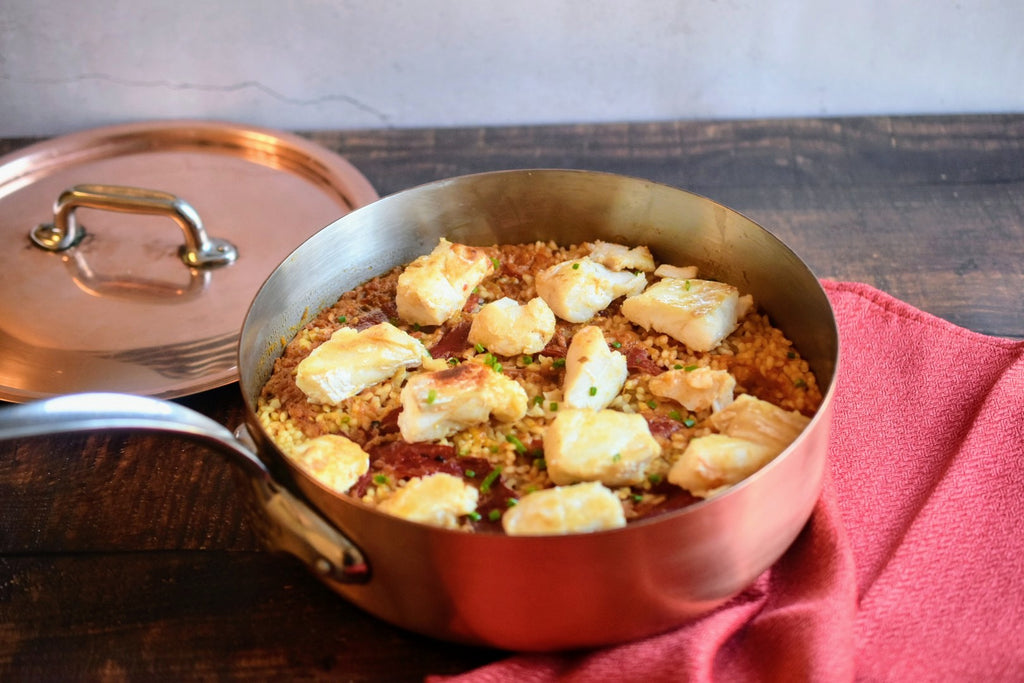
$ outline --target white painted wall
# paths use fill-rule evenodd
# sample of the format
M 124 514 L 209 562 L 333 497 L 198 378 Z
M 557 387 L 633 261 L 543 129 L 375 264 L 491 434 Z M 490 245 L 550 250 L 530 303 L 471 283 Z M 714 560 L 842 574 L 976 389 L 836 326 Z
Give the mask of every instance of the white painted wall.
M 172 117 L 223 119 L 282 129 L 362 128 L 829 115 L 1024 111 L 1024 1 L 1009 0 L 174 0 L 0 0 L 0 136 L 52 135 L 110 123 Z

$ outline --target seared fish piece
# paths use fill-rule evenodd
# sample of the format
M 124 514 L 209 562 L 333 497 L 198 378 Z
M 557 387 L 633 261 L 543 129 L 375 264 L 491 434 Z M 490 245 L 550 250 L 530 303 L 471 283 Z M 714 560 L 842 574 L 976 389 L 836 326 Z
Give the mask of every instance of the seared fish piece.
M 723 434 L 763 444 L 781 452 L 793 442 L 810 422 L 810 418 L 797 411 L 790 411 L 748 394 L 742 394 L 730 405 L 711 416 L 710 420 L 714 428 Z
M 590 250 L 590 258 L 595 261 L 615 271 L 628 270 L 638 270 L 648 272 L 655 270 L 655 262 L 651 253 L 646 245 L 630 248 L 624 245 L 601 241 L 586 244 Z
M 628 298 L 622 303 L 621 310 L 624 316 L 632 322 L 646 329 L 652 329 L 667 334 L 694 351 L 711 351 L 737 327 L 739 291 L 731 285 L 710 280 L 666 278 L 654 283 L 642 293 Z
M 614 271 L 588 258 L 583 258 L 558 263 L 536 275 L 536 290 L 558 317 L 573 323 L 587 322 L 598 312 L 604 309 L 615 299 L 624 295 L 634 295 L 642 292 L 647 283 L 645 275 L 641 273 L 636 274 L 626 271 Z
M 397 282 L 396 303 L 399 316 L 407 322 L 431 326 L 439 325 L 449 319 L 465 305 L 474 288 L 488 275 L 494 271 L 494 264 L 482 249 L 450 242 L 442 237 L 438 245 L 430 254 L 418 257 L 408 265 L 399 277 Z
M 644 481 L 647 468 L 653 459 L 660 455 L 661 447 L 652 435 L 644 417 L 636 413 L 626 413 L 611 409 L 593 410 L 568 408 L 559 411 L 556 417 L 547 427 L 544 434 L 544 455 L 550 480 L 558 486 L 585 481 L 597 481 L 612 487 L 634 485 Z
M 566 369 L 563 387 L 564 404 L 571 408 L 582 408 L 599 409 L 607 407 L 621 391 L 628 374 L 626 357 L 621 353 L 610 349 L 600 328 L 593 326 L 585 326 L 574 335 L 566 354 Z
M 502 517 L 502 527 L 508 535 L 556 535 L 596 531 L 624 527 L 626 522 L 621 502 L 613 492 L 599 483 L 591 482 L 562 487 L 556 487 L 533 492 L 522 497 L 515 506 L 505 511 Z
M 401 368 L 412 368 L 431 361 L 431 356 L 421 342 L 390 323 L 381 323 L 360 331 L 350 328 L 341 328 L 300 362 L 296 369 L 296 384 L 312 403 L 336 404 L 391 376 Z
M 526 414 L 528 399 L 526 392 L 518 383 L 483 364 L 469 361 L 441 371 L 417 373 L 410 377 L 400 395 L 402 409 L 398 417 L 398 425 L 403 439 L 408 442 L 422 442 L 442 439 L 470 426 L 487 422 L 491 416 L 503 422 L 511 422 L 521 419 Z
M 333 434 L 323 434 L 296 446 L 289 455 L 298 466 L 311 477 L 326 487 L 337 493 L 346 493 L 369 469 L 369 457 L 360 445 L 341 435 Z
M 437 473 L 420 478 L 411 479 L 378 505 L 378 509 L 389 514 L 413 521 L 448 528 L 457 528 L 460 522 L 460 518 L 475 511 L 478 501 L 479 491 L 473 486 L 468 484 L 461 478 L 445 473 Z
M 733 402 L 736 379 L 726 370 L 714 370 L 705 366 L 689 370 L 685 368 L 665 372 L 651 378 L 649 382 L 649 389 L 656 396 L 673 400 L 692 412 L 709 408 L 716 412 Z
M 668 481 L 687 490 L 695 496 L 703 498 L 711 497 L 731 485 L 737 483 L 758 470 L 773 459 L 780 452 L 774 447 L 722 434 L 712 434 L 692 439 L 684 451 L 672 466 L 668 474 Z
M 657 276 L 662 278 L 691 279 L 695 279 L 698 275 L 698 268 L 695 266 L 676 266 L 669 264 L 660 264 L 653 273 Z
M 491 352 L 506 356 L 537 353 L 543 349 L 555 334 L 556 320 L 554 314 L 548 305 L 539 296 L 520 306 L 514 299 L 506 297 L 484 305 L 474 318 L 468 337 L 469 343 L 481 345 Z
M 797 411 L 789 411 L 747 394 L 742 394 L 733 402 L 709 418 L 712 426 L 720 432 L 691 440 L 685 451 L 673 465 L 668 476 L 669 481 L 689 490 L 695 496 L 708 497 L 754 473 L 777 456 L 795 440 L 811 420 Z

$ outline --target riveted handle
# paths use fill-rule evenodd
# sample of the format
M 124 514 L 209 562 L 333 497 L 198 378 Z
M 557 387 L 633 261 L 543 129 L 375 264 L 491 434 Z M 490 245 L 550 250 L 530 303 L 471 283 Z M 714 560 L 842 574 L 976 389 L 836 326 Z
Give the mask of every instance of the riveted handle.
M 236 247 L 226 240 L 208 237 L 204 229 L 199 214 L 187 201 L 164 191 L 125 186 L 84 184 L 65 189 L 55 202 L 53 223 L 39 225 L 31 231 L 30 238 L 37 246 L 50 251 L 62 251 L 77 245 L 85 235 L 85 228 L 76 220 L 75 211 L 80 207 L 130 213 L 167 216 L 176 222 L 184 233 L 184 243 L 178 252 L 186 266 L 199 268 L 226 265 L 236 260 L 238 255 Z

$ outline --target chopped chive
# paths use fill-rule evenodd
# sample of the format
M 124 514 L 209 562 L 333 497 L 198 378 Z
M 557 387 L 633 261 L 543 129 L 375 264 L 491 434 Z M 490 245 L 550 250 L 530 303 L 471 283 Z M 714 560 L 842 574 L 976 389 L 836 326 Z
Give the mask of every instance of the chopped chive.
M 589 389 L 589 395 L 594 397 L 597 393 L 597 387 L 592 385 Z
M 542 405 L 544 401 L 544 397 L 540 395 L 534 397 L 533 401 L 535 405 Z
M 513 507 L 519 503 L 518 499 L 513 498 L 509 498 L 506 502 L 506 506 L 509 507 Z
M 684 283 L 684 287 L 686 291 L 690 291 L 691 287 L 691 282 L 688 278 Z
M 640 494 L 632 494 L 631 497 L 632 502 L 637 503 L 642 502 L 643 498 L 644 497 Z
M 794 351 L 791 351 L 787 352 L 787 358 L 790 359 L 794 359 L 798 356 L 797 355 Z
M 520 453 L 525 453 L 527 450 L 525 446 L 520 439 L 519 439 L 514 435 L 510 434 L 506 436 L 506 440 L 511 443 L 516 451 Z
M 566 363 L 566 358 L 558 358 L 553 360 L 552 366 L 557 368 L 560 367 L 564 367 Z
M 468 469 L 466 470 L 465 471 L 465 475 L 470 478 L 475 478 L 476 474 L 474 470 Z
M 615 453 L 612 457 L 612 461 L 615 462 L 619 462 L 621 459 L 621 453 Z
M 648 475 L 648 481 L 653 484 L 657 484 L 661 482 L 662 478 L 660 474 L 654 473 Z
M 683 366 L 680 364 L 675 364 L 673 367 L 674 370 L 678 370 L 683 369 Z
M 413 327 L 412 325 L 414 331 L 420 331 L 421 329 L 421 327 L 419 323 L 413 323 Z
M 479 286 L 475 287 L 471 290 L 471 293 L 476 294 L 479 292 Z
M 657 402 L 652 399 L 652 400 L 647 401 L 646 404 L 650 409 L 654 409 L 657 408 Z
M 433 404 L 437 397 L 436 389 L 429 389 L 426 399 L 426 402 L 428 405 Z
M 347 323 L 347 316 L 342 315 L 337 317 L 337 322 L 343 324 Z
M 492 509 L 488 515 L 489 520 L 493 522 L 498 521 L 501 517 L 501 512 L 496 509 Z
M 481 344 L 477 342 L 474 346 L 475 351 L 478 353 L 482 353 L 485 351 L 485 347 Z
M 691 372 L 697 369 L 698 369 L 699 366 L 694 364 L 695 365 L 688 365 L 683 368 L 685 372 Z
M 532 462 L 538 471 L 546 470 L 546 460 L 543 458 L 537 458 Z
M 380 485 L 388 483 L 388 476 L 381 474 L 376 474 L 373 478 L 374 483 Z
M 497 445 L 493 445 L 489 447 L 489 451 L 492 453 L 497 453 L 499 452 L 499 448 Z
M 610 345 L 614 348 L 617 349 L 621 348 L 622 344 L 620 341 L 615 341 Z
M 465 516 L 472 521 L 478 521 L 481 519 L 481 515 L 477 512 L 476 511 L 472 511 Z
M 493 483 L 497 480 L 500 475 L 502 467 L 498 466 L 493 469 L 483 480 L 479 488 L 480 492 L 485 493 L 489 491 Z
M 692 417 L 688 416 L 683 422 L 683 423 L 687 428 L 692 427 L 696 424 L 696 420 Z
M 798 388 L 806 388 L 807 386 L 806 382 L 801 378 L 799 378 L 794 382 L 794 386 Z
M 522 361 L 524 365 L 529 365 L 533 363 L 534 361 L 533 357 L 530 355 L 525 355 L 522 357 Z
M 459 363 L 459 359 L 454 357 L 450 357 L 447 361 L 448 364 L 452 366 L 456 365 Z
M 501 264 L 500 260 L 497 258 L 492 256 L 490 260 L 492 264 L 495 269 L 499 269 Z
M 669 416 L 672 419 L 678 421 L 682 421 L 682 416 L 680 412 L 679 411 L 673 410 L 674 411 L 670 411 Z
M 557 411 L 558 409 L 558 403 L 556 402 L 551 402 L 549 405 L 549 410 L 553 412 Z
M 581 265 L 577 262 L 575 263 L 573 263 L 571 267 L 572 267 L 573 270 L 578 270 L 580 266 Z

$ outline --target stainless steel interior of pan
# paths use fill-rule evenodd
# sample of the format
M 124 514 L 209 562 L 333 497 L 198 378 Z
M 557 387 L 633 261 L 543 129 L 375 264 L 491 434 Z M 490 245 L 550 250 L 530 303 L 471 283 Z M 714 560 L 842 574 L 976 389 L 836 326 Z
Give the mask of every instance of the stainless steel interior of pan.
M 815 275 L 786 245 L 747 218 L 708 199 L 681 190 L 638 179 L 586 171 L 530 170 L 495 172 L 443 180 L 392 195 L 345 216 L 313 236 L 276 269 L 255 298 L 242 329 L 239 360 L 241 388 L 249 409 L 250 426 L 263 457 L 281 469 L 284 461 L 254 419 L 257 396 L 283 346 L 310 314 L 334 302 L 341 293 L 433 249 L 439 237 L 475 245 L 549 240 L 567 244 L 597 239 L 649 246 L 658 261 L 699 267 L 703 276 L 730 282 L 753 297 L 810 362 L 825 396 L 824 404 L 804 434 L 769 466 L 725 494 L 674 513 L 612 531 L 560 537 L 518 538 L 443 530 L 390 517 L 328 491 L 284 464 L 298 489 L 367 554 L 372 579 L 362 586 L 331 586 L 348 599 L 386 621 L 438 638 L 518 650 L 551 650 L 601 645 L 652 635 L 707 612 L 748 586 L 787 549 L 808 519 L 820 493 L 828 439 L 833 381 L 839 352 L 837 330 L 830 305 Z

